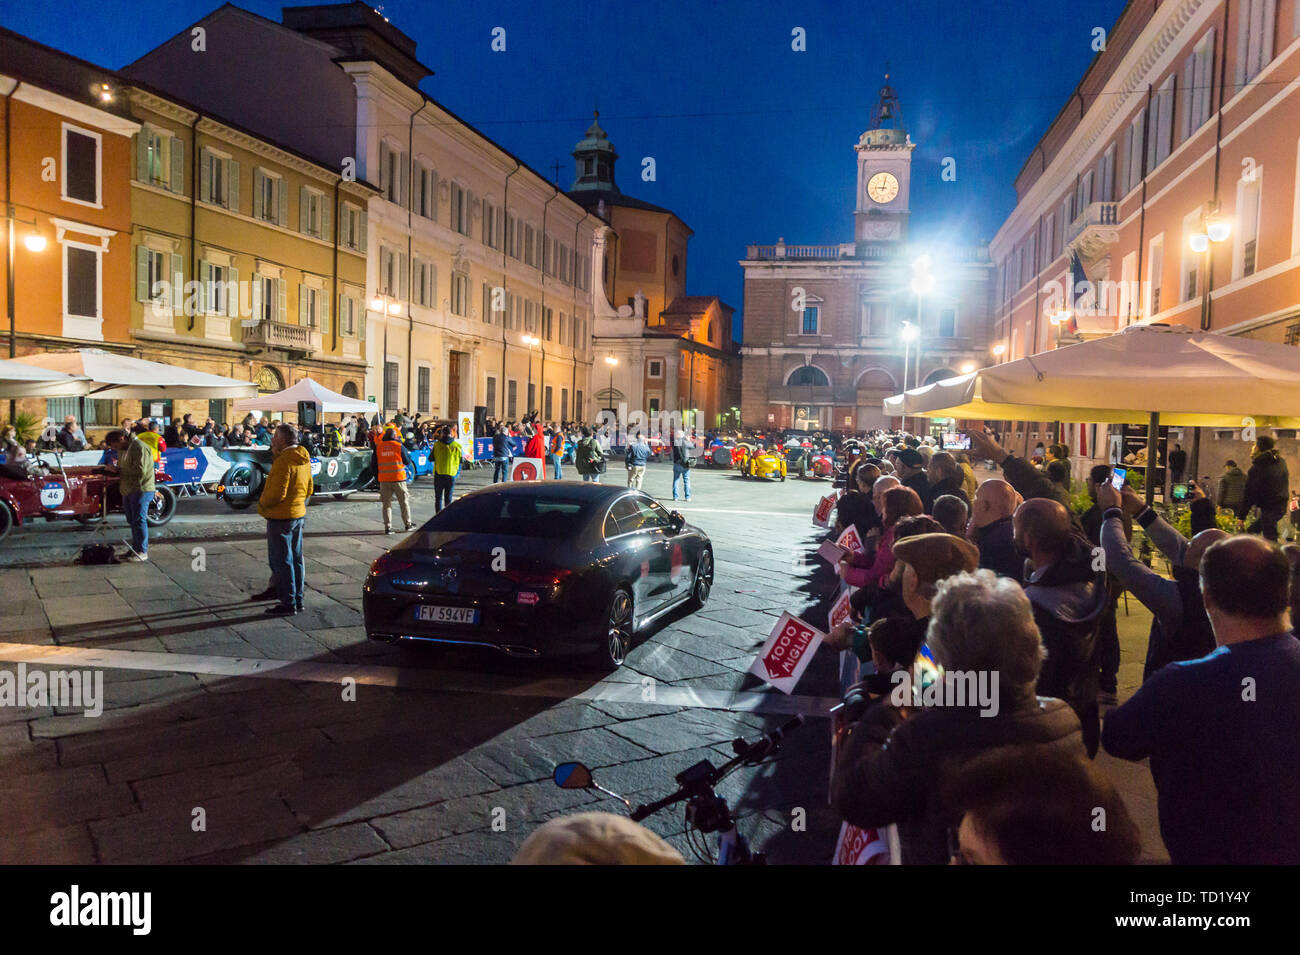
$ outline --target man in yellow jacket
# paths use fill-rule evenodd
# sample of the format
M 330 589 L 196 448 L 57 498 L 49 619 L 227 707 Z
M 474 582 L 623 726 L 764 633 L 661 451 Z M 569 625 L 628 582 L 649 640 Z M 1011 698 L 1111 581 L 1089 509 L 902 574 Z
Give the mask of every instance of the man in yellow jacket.
M 278 597 L 278 603 L 264 611 L 271 615 L 292 615 L 303 609 L 304 581 L 303 532 L 307 500 L 314 492 L 309 452 L 299 445 L 297 432 L 291 424 L 279 424 L 273 433 L 271 441 L 273 463 L 259 499 L 258 512 L 267 522 L 268 559 L 273 583 L 264 596 Z
M 462 446 L 452 438 L 450 426 L 443 425 L 439 430 L 433 446 L 435 469 L 434 477 L 435 491 L 435 513 L 439 512 L 451 502 L 455 481 L 461 465 L 463 454 Z

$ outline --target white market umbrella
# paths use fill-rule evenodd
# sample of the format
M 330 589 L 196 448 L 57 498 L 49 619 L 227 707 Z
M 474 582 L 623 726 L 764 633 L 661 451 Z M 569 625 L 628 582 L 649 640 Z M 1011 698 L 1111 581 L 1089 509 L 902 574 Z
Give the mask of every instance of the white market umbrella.
M 1300 348 L 1234 336 L 1220 335 L 1179 326 L 1133 325 L 1107 337 L 1060 348 L 927 385 L 883 400 L 886 415 L 936 418 L 1123 423 L 1147 423 L 1154 413 L 1165 426 L 1241 428 L 1250 425 L 1279 428 L 1300 428 Z
M 74 397 L 86 395 L 90 383 L 88 379 L 33 366 L 20 361 L 0 360 L 0 399 L 12 399 L 30 397 Z
M 87 379 L 87 390 L 81 393 L 84 397 L 108 400 L 139 399 L 207 399 L 214 400 L 235 399 L 257 395 L 256 383 L 201 372 L 186 368 L 132 357 L 95 348 L 83 348 L 71 351 L 51 352 L 21 357 L 17 360 L 28 365 Z
M 321 413 L 377 412 L 379 407 L 376 403 L 346 396 L 329 390 L 311 378 L 305 378 L 289 388 L 276 393 L 243 399 L 235 402 L 233 409 L 235 414 L 255 411 L 274 412 L 296 412 L 300 401 L 314 402 Z

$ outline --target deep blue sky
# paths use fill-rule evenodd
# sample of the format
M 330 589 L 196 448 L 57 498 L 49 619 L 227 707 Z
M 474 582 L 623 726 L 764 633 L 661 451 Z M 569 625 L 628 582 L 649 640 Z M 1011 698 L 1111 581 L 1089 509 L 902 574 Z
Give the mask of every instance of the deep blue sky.
M 740 312 L 743 308 L 742 258 L 746 244 L 850 242 L 856 169 L 853 145 L 867 126 L 887 62 L 914 142 L 913 236 L 971 243 L 991 237 L 1014 204 L 1013 179 L 1033 145 L 1069 96 L 1092 57 L 1092 29 L 1113 27 L 1125 0 L 825 0 L 821 2 L 654 2 L 384 0 L 381 12 L 418 43 L 418 56 L 435 72 L 423 89 L 549 177 L 559 159 L 563 189 L 572 182 L 571 150 L 589 124 L 593 104 L 621 157 L 616 177 L 623 192 L 674 210 L 695 232 L 689 252 L 688 292 L 719 295 Z M 0 24 L 109 68 L 123 66 L 218 6 L 214 0 L 0 0 Z M 238 5 L 278 21 L 282 3 L 242 0 Z M 507 30 L 507 52 L 490 51 L 491 30 L 499 25 Z M 643 156 L 656 158 L 657 182 L 639 180 Z M 792 28 L 807 30 L 807 53 L 791 51 Z M 944 156 L 956 158 L 957 182 L 940 181 Z

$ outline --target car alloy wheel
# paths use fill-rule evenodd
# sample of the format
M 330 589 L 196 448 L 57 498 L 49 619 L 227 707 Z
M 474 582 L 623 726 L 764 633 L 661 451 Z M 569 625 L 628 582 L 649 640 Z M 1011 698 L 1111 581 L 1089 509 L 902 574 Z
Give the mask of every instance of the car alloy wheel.
M 697 566 L 693 595 L 693 601 L 697 608 L 702 606 L 706 603 L 710 593 L 713 581 L 713 562 L 711 550 L 705 549 L 701 553 Z
M 621 588 L 615 591 L 611 600 L 607 623 L 606 654 L 608 663 L 613 667 L 621 666 L 625 661 L 632 639 L 632 599 L 626 590 Z

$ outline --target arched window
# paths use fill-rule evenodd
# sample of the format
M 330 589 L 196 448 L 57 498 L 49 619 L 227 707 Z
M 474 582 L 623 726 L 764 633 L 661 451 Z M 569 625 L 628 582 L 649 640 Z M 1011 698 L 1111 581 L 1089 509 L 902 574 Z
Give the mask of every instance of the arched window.
M 283 379 L 279 372 L 271 366 L 263 366 L 258 372 L 255 380 L 258 386 L 259 394 L 273 394 L 283 390 L 285 386 Z
M 821 369 L 811 365 L 807 365 L 796 369 L 792 372 L 787 380 L 787 386 L 807 386 L 820 387 L 829 386 L 829 381 L 826 375 Z
M 355 382 L 349 381 L 343 385 L 341 393 L 346 397 L 353 399 L 359 399 L 359 389 Z

